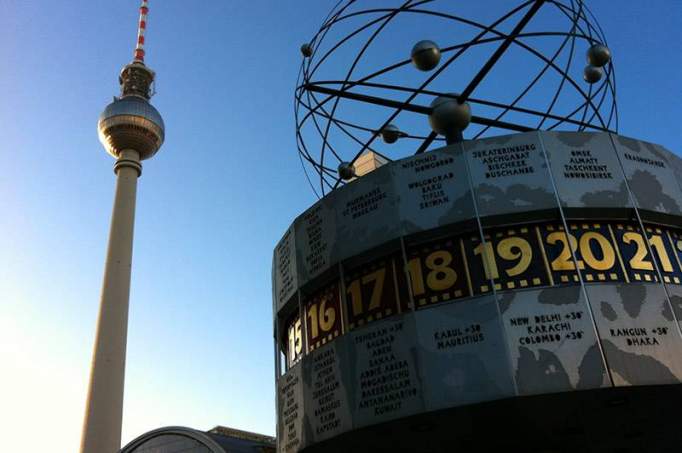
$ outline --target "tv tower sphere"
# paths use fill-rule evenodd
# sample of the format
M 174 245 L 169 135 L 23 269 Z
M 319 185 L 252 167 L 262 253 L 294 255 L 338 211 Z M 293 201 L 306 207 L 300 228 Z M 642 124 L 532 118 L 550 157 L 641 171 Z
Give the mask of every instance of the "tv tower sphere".
M 584 0 L 521 1 L 489 0 L 482 2 L 457 2 L 445 0 L 423 2 L 383 1 L 380 8 L 354 0 L 340 0 L 334 7 L 315 34 L 306 40 L 295 96 L 296 137 L 299 154 L 309 182 L 317 195 L 321 196 L 348 182 L 335 169 L 340 162 L 351 164 L 370 151 L 385 161 L 399 159 L 456 141 L 483 138 L 514 132 L 549 130 L 617 132 L 618 126 L 614 66 L 604 33 Z M 386 131 L 391 124 L 400 124 L 400 140 L 386 139 Z M 451 92 L 462 93 L 442 108 L 443 96 Z M 590 65 L 585 69 L 585 54 Z
M 165 129 L 163 120 L 158 110 L 145 99 L 134 95 L 130 95 L 116 100 L 107 106 L 100 116 L 98 124 L 99 138 L 108 153 L 117 159 L 120 155 L 121 151 L 131 149 L 139 152 L 141 161 L 150 158 L 158 151 L 164 140 Z

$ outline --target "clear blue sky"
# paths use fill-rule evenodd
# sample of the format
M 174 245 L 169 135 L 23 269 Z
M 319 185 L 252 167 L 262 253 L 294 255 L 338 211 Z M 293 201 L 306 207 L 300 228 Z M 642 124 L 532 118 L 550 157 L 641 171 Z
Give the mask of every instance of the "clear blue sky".
M 311 37 L 335 0 L 203 1 L 151 0 L 147 62 L 158 73 L 157 96 L 153 99 L 167 125 L 166 143 L 158 155 L 146 163 L 139 187 L 131 298 L 123 441 L 162 425 L 187 425 L 204 430 L 219 424 L 270 434 L 275 430 L 270 272 L 272 248 L 293 218 L 315 200 L 306 183 L 295 150 L 292 94 L 300 61 L 299 45 Z M 78 447 L 114 186 L 113 161 L 97 142 L 96 125 L 98 114 L 118 91 L 117 73 L 132 57 L 139 0 L 51 2 L 1 0 L 0 5 L 0 138 L 0 208 L 0 364 L 0 422 L 8 451 L 76 451 Z M 598 17 L 616 57 L 621 133 L 661 144 L 678 153 L 682 152 L 682 31 L 682 2 L 675 0 L 595 0 L 588 3 Z

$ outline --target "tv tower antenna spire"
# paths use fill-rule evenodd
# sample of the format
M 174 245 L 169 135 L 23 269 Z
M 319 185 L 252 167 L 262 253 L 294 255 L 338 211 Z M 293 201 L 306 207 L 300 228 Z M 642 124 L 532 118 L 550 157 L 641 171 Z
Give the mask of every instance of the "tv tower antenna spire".
M 144 49 L 145 39 L 145 35 L 147 19 L 147 15 L 149 10 L 148 5 L 148 0 L 142 0 L 142 4 L 140 8 L 140 15 L 139 19 L 138 28 L 137 42 L 134 54 L 134 62 L 144 63 L 145 50 Z
M 141 161 L 155 155 L 164 141 L 165 127 L 161 115 L 149 102 L 155 73 L 144 64 L 145 52 L 144 48 L 149 0 L 142 0 L 136 46 L 132 62 L 123 67 L 119 77 L 121 95 L 108 105 L 100 116 L 98 124 L 99 139 L 108 153 L 115 158 L 114 171 L 116 175 L 116 186 L 95 342 L 81 444 L 81 453 L 116 453 L 120 450 L 128 315 L 137 180 L 142 171 Z

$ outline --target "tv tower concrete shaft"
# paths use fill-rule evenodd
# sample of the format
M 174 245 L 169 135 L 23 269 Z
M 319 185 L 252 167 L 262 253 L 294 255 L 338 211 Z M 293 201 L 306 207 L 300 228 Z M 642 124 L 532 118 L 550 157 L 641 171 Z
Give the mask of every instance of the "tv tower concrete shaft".
M 117 176 L 116 186 L 102 290 L 86 410 L 81 445 L 81 453 L 116 453 L 120 450 L 128 315 L 137 184 L 141 168 L 138 151 L 126 150 L 121 152 L 114 168 Z
M 119 76 L 121 87 L 121 96 L 114 99 L 103 111 L 98 122 L 99 139 L 109 154 L 115 158 L 116 186 L 95 342 L 81 444 L 81 453 L 117 453 L 120 449 L 130 286 L 137 180 L 142 171 L 141 161 L 153 157 L 163 144 L 165 133 L 163 118 L 149 101 L 152 95 L 151 87 L 155 77 L 154 72 L 144 64 L 144 34 L 148 10 L 148 0 L 141 0 L 138 37 L 134 60 L 123 68 Z

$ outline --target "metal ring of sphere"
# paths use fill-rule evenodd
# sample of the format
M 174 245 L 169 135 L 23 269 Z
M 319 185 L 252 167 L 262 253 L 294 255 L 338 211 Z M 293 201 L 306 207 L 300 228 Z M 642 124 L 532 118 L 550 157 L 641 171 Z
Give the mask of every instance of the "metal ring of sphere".
M 355 176 L 355 169 L 353 165 L 348 162 L 341 162 L 338 167 L 338 171 L 339 175 L 343 180 L 347 181 L 351 179 Z
M 429 116 L 429 122 L 434 132 L 446 136 L 456 132 L 461 132 L 470 124 L 471 118 L 471 109 L 468 103 L 461 103 L 455 98 L 456 94 L 451 94 L 448 96 L 438 96 L 431 104 L 433 110 Z
M 435 68 L 439 64 L 441 57 L 440 47 L 435 42 L 428 40 L 422 40 L 415 44 L 411 52 L 411 60 L 416 68 L 422 71 L 429 71 Z
M 300 50 L 303 56 L 307 58 L 311 56 L 312 56 L 313 51 L 312 47 L 309 43 L 305 43 L 301 46 Z
M 389 124 L 381 130 L 381 135 L 384 142 L 388 144 L 392 144 L 396 142 L 401 136 L 401 132 L 398 127 L 393 124 Z
M 587 60 L 590 65 L 597 67 L 603 67 L 609 63 L 611 59 L 611 53 L 608 47 L 602 44 L 595 44 L 588 49 L 587 54 Z
M 592 84 L 599 82 L 602 78 L 603 74 L 603 70 L 599 67 L 591 65 L 587 65 L 584 70 L 584 79 L 587 83 Z

